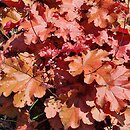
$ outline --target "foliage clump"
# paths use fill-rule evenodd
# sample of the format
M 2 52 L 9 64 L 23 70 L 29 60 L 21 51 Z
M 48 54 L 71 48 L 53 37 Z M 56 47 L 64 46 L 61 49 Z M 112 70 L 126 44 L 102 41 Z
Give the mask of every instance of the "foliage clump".
M 1 0 L 0 5 L 0 27 L 1 25 L 0 35 L 0 114 L 4 114 L 10 119 L 15 120 L 17 130 L 35 129 L 40 130 L 46 129 L 63 130 L 103 130 L 107 129 L 112 130 L 125 128 L 126 130 L 130 128 L 129 120 L 130 118 L 130 111 L 129 107 L 130 103 L 130 9 L 129 11 L 130 5 L 128 0 L 123 2 L 110 0 L 40 0 Z

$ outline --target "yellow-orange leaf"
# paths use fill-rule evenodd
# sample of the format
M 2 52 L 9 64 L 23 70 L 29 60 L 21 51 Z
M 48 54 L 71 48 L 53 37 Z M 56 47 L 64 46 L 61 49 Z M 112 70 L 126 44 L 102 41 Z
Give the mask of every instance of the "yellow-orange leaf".
M 98 84 L 105 84 L 106 82 L 105 80 L 109 75 L 106 73 L 111 70 L 111 66 L 109 65 L 105 65 L 103 64 L 105 60 L 106 61 L 110 59 L 108 57 L 107 59 L 108 52 L 101 50 L 96 50 L 98 49 L 91 51 L 90 51 L 85 55 L 86 54 L 82 54 L 82 57 L 78 56 L 68 57 L 64 60 L 67 61 L 71 61 L 69 65 L 70 71 L 69 69 L 70 74 L 72 74 L 74 76 L 81 74 L 83 71 L 84 73 L 84 82 L 88 84 L 92 83 L 94 79 L 96 80 Z M 104 78 L 105 76 L 105 79 Z
M 24 105 L 31 105 L 33 102 L 33 98 L 36 97 L 41 98 L 45 94 L 46 88 L 43 84 L 42 86 L 42 80 L 40 75 L 34 77 L 32 71 L 32 66 L 34 62 L 34 58 L 33 56 L 26 53 L 24 53 L 19 55 L 20 59 L 19 58 L 15 58 L 5 59 L 1 66 L 1 69 L 5 72 L 5 76 L 1 79 L 0 84 L 0 96 L 3 92 L 3 95 L 7 97 L 8 96 L 13 92 L 15 93 L 14 97 L 14 101 L 13 102 L 16 107 L 24 107 Z
M 80 109 L 73 106 L 70 108 L 68 108 L 65 104 L 65 107 L 64 105 L 59 113 L 59 115 L 61 119 L 61 121 L 64 126 L 65 130 L 69 129 L 67 128 L 69 127 L 76 128 L 80 125 L 80 121 L 81 119 L 84 123 L 85 124 L 89 124 L 89 125 L 93 123 L 91 122 L 90 121 L 87 117 L 87 113 L 82 112 Z

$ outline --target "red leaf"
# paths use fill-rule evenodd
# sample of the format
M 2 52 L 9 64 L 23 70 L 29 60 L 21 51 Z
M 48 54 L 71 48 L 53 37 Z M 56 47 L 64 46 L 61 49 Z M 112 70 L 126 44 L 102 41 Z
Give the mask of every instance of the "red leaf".
M 58 114 L 53 118 L 49 119 L 50 124 L 53 129 L 55 130 L 59 130 L 63 129 L 63 127 L 62 123 Z
M 23 9 L 25 6 L 24 2 L 21 0 L 20 0 L 17 2 L 15 2 L 11 0 L 2 0 L 2 2 L 3 2 L 9 7 L 14 7 L 18 8 Z
M 125 34 L 129 34 L 127 29 L 126 29 L 119 27 L 118 30 L 118 32 Z
M 91 109 L 92 108 L 88 105 L 87 105 L 86 101 L 88 101 L 88 103 L 94 100 L 96 95 L 96 91 L 95 86 L 94 88 L 92 83 L 91 86 L 88 86 L 84 84 L 84 86 L 80 84 L 76 83 L 78 84 L 74 84 L 70 86 L 71 88 L 72 89 L 68 92 L 69 98 L 68 96 L 67 104 L 69 107 L 73 105 L 76 107 L 80 108 L 81 111 L 86 112 L 90 111 Z
M 11 21 L 7 22 L 5 26 L 4 27 L 4 28 L 6 31 L 7 32 L 11 31 L 12 29 L 19 26 L 21 22 L 21 20 L 19 21 L 15 23 L 14 23 Z

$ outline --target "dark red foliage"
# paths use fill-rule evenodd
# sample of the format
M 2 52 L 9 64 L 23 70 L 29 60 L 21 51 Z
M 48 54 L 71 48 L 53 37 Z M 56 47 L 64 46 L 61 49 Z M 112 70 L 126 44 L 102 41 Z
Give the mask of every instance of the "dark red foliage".
M 22 9 L 25 7 L 25 2 L 24 4 L 23 0 L 19 0 L 18 2 L 14 2 L 9 0 L 2 0 L 3 4 L 4 3 L 9 7 L 14 7 Z
M 129 2 L 121 2 L 113 0 L 21 0 L 17 1 L 11 0 L 2 0 L 0 3 L 0 27 L 1 25 L 0 37 L 0 115 L 3 114 L 10 117 L 16 121 L 16 130 L 44 130 L 48 129 L 61 130 L 104 130 L 109 129 L 114 130 L 122 128 L 129 128 L 130 83 L 130 45 Z M 3 99 L 4 96 L 7 100 Z

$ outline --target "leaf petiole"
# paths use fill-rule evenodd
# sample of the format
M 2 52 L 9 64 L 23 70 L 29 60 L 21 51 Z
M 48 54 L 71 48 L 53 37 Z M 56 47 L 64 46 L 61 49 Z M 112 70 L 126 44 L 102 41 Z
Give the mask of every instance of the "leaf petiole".
M 29 110 L 29 112 L 30 112 L 39 100 L 40 99 L 36 99 L 36 100 L 32 105 Z

